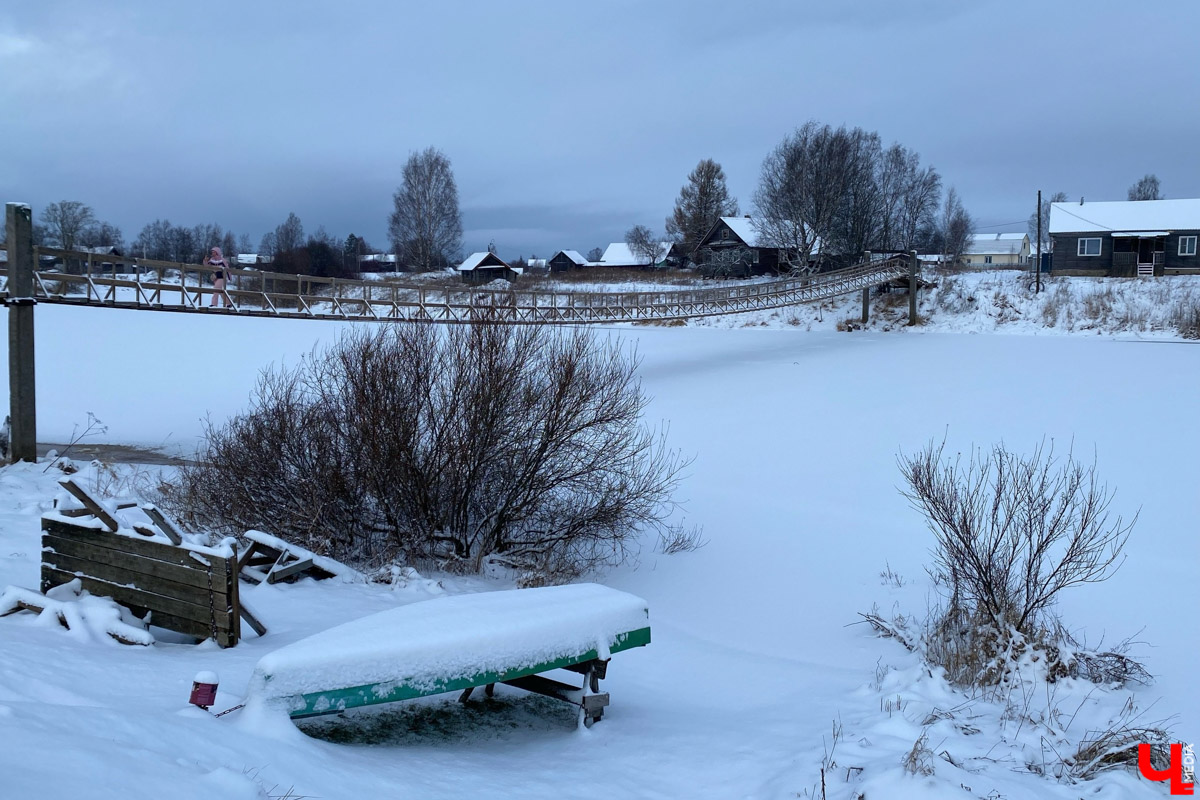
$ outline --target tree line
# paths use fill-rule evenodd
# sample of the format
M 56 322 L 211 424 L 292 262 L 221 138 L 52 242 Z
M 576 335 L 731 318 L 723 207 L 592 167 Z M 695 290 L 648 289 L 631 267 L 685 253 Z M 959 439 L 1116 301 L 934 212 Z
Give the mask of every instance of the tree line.
M 922 164 L 919 154 L 898 143 L 886 146 L 877 132 L 843 126 L 837 128 L 810 121 L 786 136 L 763 160 L 754 199 L 754 223 L 760 241 L 779 249 L 783 270 L 808 271 L 826 263 L 853 260 L 865 251 L 888 252 L 918 249 L 927 252 L 943 252 L 956 259 L 967 245 L 973 223 L 954 187 L 942 199 L 942 178 L 934 167 Z M 665 224 L 665 236 L 695 258 L 702 240 L 722 216 L 739 215 L 738 201 L 729 193 L 723 168 L 711 159 L 703 159 L 689 175 Z M 637 225 L 626 235 L 631 247 L 647 232 Z
M 783 271 L 808 271 L 855 260 L 864 252 L 918 251 L 939 254 L 954 264 L 969 245 L 974 222 L 953 185 L 943 193 L 943 179 L 934 166 L 921 163 L 920 154 L 896 142 L 886 146 L 877 132 L 809 121 L 789 134 L 764 157 L 753 198 L 755 226 L 761 241 L 779 251 Z M 435 146 L 409 154 L 388 217 L 388 242 L 400 268 L 419 272 L 451 267 L 461 262 L 463 226 L 456 183 L 450 159 Z M 660 236 L 648 226 L 635 224 L 624 235 L 632 253 L 655 264 L 664 241 L 678 244 L 689 260 L 697 261 L 699 244 L 721 217 L 740 214 L 738 200 L 730 194 L 722 165 L 706 157 L 689 173 Z M 272 270 L 328 277 L 355 275 L 362 255 L 380 252 L 353 232 L 342 241 L 327 233 L 323 226 L 307 237 L 296 213 L 290 213 L 285 221 L 263 236 L 256 252 L 273 263 Z M 252 252 L 250 237 L 211 223 L 180 227 L 160 218 L 144 227 L 127 250 L 144 258 L 182 262 L 199 262 L 214 245 L 230 255 Z M 121 229 L 97 218 L 91 207 L 76 200 L 48 204 L 34 230 L 34 242 L 67 249 L 104 246 L 125 248 Z M 1128 200 L 1154 200 L 1162 198 L 1158 177 L 1150 173 L 1129 188 Z M 1065 193 L 1054 194 L 1040 212 L 1044 248 L 1048 243 L 1049 203 L 1065 201 Z M 1030 216 L 1029 228 L 1036 245 L 1038 211 Z M 603 251 L 593 247 L 586 258 L 597 262 Z

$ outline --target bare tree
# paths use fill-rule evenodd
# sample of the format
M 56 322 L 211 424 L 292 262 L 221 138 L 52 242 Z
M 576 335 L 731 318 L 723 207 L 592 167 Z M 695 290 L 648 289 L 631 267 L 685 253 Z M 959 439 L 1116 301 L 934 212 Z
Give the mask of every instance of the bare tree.
M 963 205 L 955 188 L 951 187 L 946 196 L 941 216 L 942 252 L 945 262 L 950 265 L 958 265 L 971 240 L 973 221 Z
M 749 248 L 742 246 L 705 248 L 702 255 L 703 260 L 699 265 L 699 273 L 706 277 L 722 278 L 727 277 L 742 277 L 749 273 L 754 262 L 754 253 Z
M 274 258 L 278 250 L 276 235 L 275 231 L 269 231 L 263 235 L 260 241 L 259 249 L 259 253 L 268 258 Z
M 1163 200 L 1160 190 L 1160 182 L 1156 175 L 1152 174 L 1147 174 L 1132 186 L 1128 189 L 1128 201 Z
M 174 260 L 172 233 L 173 227 L 169 220 L 157 219 L 142 228 L 133 244 L 135 254 L 140 257 L 157 260 Z
M 924 235 L 935 227 L 935 217 L 941 192 L 941 177 L 933 167 L 920 168 L 916 162 L 917 156 L 913 153 L 907 173 L 897 232 L 896 249 L 903 250 L 912 250 Z
M 650 228 L 642 225 L 636 225 L 626 232 L 625 241 L 634 257 L 643 260 L 650 266 L 655 266 L 663 254 L 662 243 Z
M 1060 464 L 1050 448 L 1040 445 L 1026 459 L 995 445 L 989 453 L 973 450 L 968 460 L 944 458 L 944 445 L 931 444 L 912 458 L 900 458 L 900 468 L 908 487 L 903 493 L 924 516 L 937 541 L 933 573 L 952 592 L 952 602 L 995 625 L 1008 625 L 1027 635 L 1063 590 L 1072 586 L 1103 581 L 1112 575 L 1121 563 L 1121 552 L 1136 519 L 1128 523 L 1108 516 L 1113 493 L 1096 478 L 1095 465 L 1078 464 L 1070 453 Z
M 457 189 L 449 159 L 438 149 L 430 147 L 423 151 L 411 154 L 403 169 L 403 182 L 394 195 L 394 209 L 389 218 L 389 236 L 394 250 L 409 267 L 423 271 L 448 266 L 459 261 L 462 244 L 462 226 Z
M 859 258 L 864 250 L 878 247 L 885 216 L 882 177 L 883 152 L 880 138 L 877 133 L 856 128 L 846 133 L 850 150 L 846 165 L 845 190 L 834 220 L 826 251 L 853 259 Z
M 762 240 L 780 249 L 780 263 L 793 270 L 806 273 L 815 269 L 810 263 L 818 244 L 828 240 L 847 187 L 853 150 L 850 134 L 844 128 L 836 129 L 810 121 L 786 138 L 764 160 L 755 201 L 759 213 L 756 222 Z
M 1048 252 L 1050 243 L 1049 230 L 1049 223 L 1051 204 L 1064 202 L 1068 200 L 1067 193 L 1059 191 L 1055 193 L 1047 200 L 1043 199 L 1040 211 L 1042 252 Z M 1028 222 L 1028 234 L 1034 250 L 1036 251 L 1038 243 L 1039 219 L 1039 211 L 1030 215 Z
M 253 254 L 255 251 L 250 236 L 245 233 L 238 236 L 236 244 L 235 252 L 243 254 Z
M 603 249 L 598 247 L 593 247 L 586 255 L 586 259 L 591 262 L 599 262 L 603 256 Z
M 107 222 L 99 222 L 81 231 L 76 242 L 81 246 L 90 248 L 99 247 L 110 247 L 119 250 L 123 250 L 125 245 L 123 235 L 120 228 Z
M 302 222 L 294 212 L 290 212 L 286 220 L 275 228 L 275 254 L 287 253 L 304 247 L 306 243 Z
M 248 412 L 208 431 L 204 460 L 182 470 L 167 498 L 182 519 L 222 531 L 266 528 L 319 552 L 363 564 L 398 559 L 433 559 L 445 567 L 472 572 L 496 562 L 525 572 L 525 584 L 568 579 L 595 567 L 622 561 L 642 528 L 660 528 L 673 506 L 671 495 L 684 462 L 641 419 L 648 400 L 637 380 L 637 358 L 619 342 L 586 331 L 486 323 L 445 328 L 400 322 L 348 334 L 339 344 L 288 371 L 272 371 L 262 376 Z
M 54 246 L 68 251 L 82 245 L 78 240 L 85 231 L 97 222 L 92 207 L 78 201 L 66 200 L 49 204 L 42 210 L 42 222 L 45 228 L 47 241 Z
M 666 233 L 668 238 L 682 245 L 686 253 L 690 255 L 695 251 L 704 235 L 716 224 L 720 217 L 737 215 L 739 211 L 736 199 L 729 194 L 723 169 L 719 164 L 711 159 L 703 159 L 688 176 L 687 183 L 681 188 L 679 196 L 676 200 L 673 215 L 666 220 Z

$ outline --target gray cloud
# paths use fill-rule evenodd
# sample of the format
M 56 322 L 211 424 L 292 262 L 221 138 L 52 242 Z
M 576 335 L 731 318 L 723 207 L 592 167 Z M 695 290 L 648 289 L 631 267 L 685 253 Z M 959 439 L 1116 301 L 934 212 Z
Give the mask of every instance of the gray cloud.
M 1108 0 L 981 2 L 699 2 L 340 3 L 169 3 L 47 0 L 0 10 L 1 183 L 8 197 L 40 205 L 65 198 L 82 199 L 132 237 L 142 225 L 160 216 L 182 225 L 212 220 L 256 238 L 295 210 L 308 226 L 384 242 L 391 197 L 408 153 L 432 144 L 450 155 L 459 184 L 468 250 L 495 240 L 505 254 L 603 246 L 636 222 L 660 229 L 687 172 L 703 157 L 721 161 L 743 208 L 749 210 L 761 159 L 787 132 L 808 119 L 862 126 L 918 151 L 957 189 L 982 225 L 1027 218 L 1037 189 L 1115 200 L 1143 173 L 1157 172 L 1169 197 L 1200 196 L 1200 160 L 1193 156 L 1200 106 L 1190 99 L 1200 76 L 1193 40 L 1200 9 L 1192 0 L 1148 0 L 1133 6 Z M 1110 43 L 1137 30 L 1154 30 L 1153 41 L 1127 36 L 1119 57 Z

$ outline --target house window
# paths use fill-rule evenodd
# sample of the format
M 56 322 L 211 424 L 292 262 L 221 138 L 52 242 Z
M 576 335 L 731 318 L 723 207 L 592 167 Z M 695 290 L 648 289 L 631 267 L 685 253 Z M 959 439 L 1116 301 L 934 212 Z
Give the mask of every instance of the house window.
M 990 256 L 985 256 L 985 264 L 992 264 L 992 259 L 993 257 L 989 255 Z
M 1101 238 L 1096 237 L 1094 238 L 1080 238 L 1078 241 L 1078 248 L 1077 255 L 1082 257 L 1085 256 L 1101 256 Z
M 1195 234 L 1190 236 L 1179 236 L 1178 256 L 1195 256 L 1197 253 L 1197 240 L 1198 238 Z

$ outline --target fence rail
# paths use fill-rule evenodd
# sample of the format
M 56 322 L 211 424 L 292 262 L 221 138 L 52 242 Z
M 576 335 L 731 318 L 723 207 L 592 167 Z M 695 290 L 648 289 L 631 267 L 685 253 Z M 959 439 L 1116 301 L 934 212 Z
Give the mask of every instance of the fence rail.
M 233 268 L 224 291 L 204 284 L 212 269 L 199 265 L 41 248 L 35 248 L 34 296 L 40 302 L 161 310 L 327 319 L 398 320 L 462 323 L 485 319 L 516 324 L 558 323 L 565 324 L 635 321 L 666 321 L 777 308 L 826 299 L 887 283 L 909 274 L 909 259 L 898 256 L 810 276 L 699 289 L 608 293 L 420 286 L 287 274 Z M 62 270 L 40 268 L 46 260 L 62 261 Z M 227 308 L 209 307 L 216 294 L 229 304 Z

